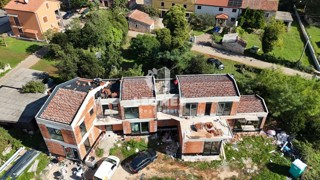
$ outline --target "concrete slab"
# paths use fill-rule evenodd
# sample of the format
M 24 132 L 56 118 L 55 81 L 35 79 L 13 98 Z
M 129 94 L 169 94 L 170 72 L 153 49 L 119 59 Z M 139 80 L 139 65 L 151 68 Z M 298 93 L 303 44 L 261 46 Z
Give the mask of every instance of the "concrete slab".
M 13 74 L 8 78 L 3 81 L 1 85 L 16 88 L 20 88 L 28 82 L 32 80 L 42 79 L 46 77 L 47 76 L 45 72 L 30 69 L 24 68 L 20 68 L 22 69 L 19 69 Z

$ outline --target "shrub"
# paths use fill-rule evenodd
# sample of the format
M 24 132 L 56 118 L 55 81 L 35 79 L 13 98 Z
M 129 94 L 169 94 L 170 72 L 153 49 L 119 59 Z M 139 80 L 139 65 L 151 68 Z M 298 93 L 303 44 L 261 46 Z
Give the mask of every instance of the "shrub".
M 5 67 L 5 63 L 0 61 L 0 69 L 3 69 Z
M 100 148 L 97 148 L 95 152 L 98 157 L 102 157 L 104 153 L 104 149 Z
M 45 89 L 46 89 L 44 84 L 41 82 L 32 80 L 30 81 L 22 87 L 22 93 L 44 93 Z

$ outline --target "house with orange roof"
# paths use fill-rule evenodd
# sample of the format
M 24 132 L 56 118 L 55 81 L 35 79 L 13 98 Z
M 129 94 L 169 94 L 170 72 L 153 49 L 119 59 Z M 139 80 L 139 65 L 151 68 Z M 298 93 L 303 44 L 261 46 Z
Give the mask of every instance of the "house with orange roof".
M 277 12 L 278 8 L 279 0 L 196 0 L 195 7 L 195 13 L 200 14 L 208 14 L 214 16 L 215 20 L 222 26 L 227 25 L 234 25 L 237 19 L 241 14 L 243 10 L 244 9 L 248 8 L 258 10 L 263 10 L 265 13 L 266 18 L 267 18 L 273 15 Z
M 38 40 L 45 40 L 43 35 L 47 30 L 52 29 L 58 31 L 62 24 L 62 19 L 60 15 L 60 2 L 53 0 L 11 0 L 4 8 L 9 18 L 10 23 L 14 36 L 21 37 L 30 38 Z
M 147 14 L 141 11 L 137 10 L 134 10 L 130 12 L 127 17 L 128 19 L 128 25 L 130 30 L 147 33 L 150 33 L 154 28 L 154 20 Z
M 55 88 L 36 116 L 37 123 L 48 149 L 51 154 L 73 159 L 83 160 L 93 155 L 95 145 L 99 143 L 99 140 L 103 137 L 111 141 L 111 135 L 118 134 L 122 136 L 124 140 L 135 139 L 145 139 L 157 137 L 164 143 L 170 144 L 170 150 L 166 149 L 166 153 L 171 155 L 180 154 L 182 159 L 188 161 L 209 161 L 224 158 L 224 143 L 233 137 L 233 134 L 239 131 L 252 132 L 259 132 L 264 126 L 268 114 L 268 110 L 263 98 L 257 95 L 241 95 L 235 80 L 230 74 L 196 74 L 194 75 L 178 75 L 174 78 L 158 79 L 154 76 L 126 77 L 119 79 L 90 79 L 76 78 L 59 85 Z

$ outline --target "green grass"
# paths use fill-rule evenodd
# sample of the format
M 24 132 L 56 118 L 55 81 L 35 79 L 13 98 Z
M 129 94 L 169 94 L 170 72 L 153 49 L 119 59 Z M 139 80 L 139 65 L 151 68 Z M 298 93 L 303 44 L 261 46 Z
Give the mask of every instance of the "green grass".
M 225 147 L 225 151 L 227 160 L 232 169 L 236 170 L 245 175 L 246 175 L 246 171 L 248 164 L 248 159 L 251 159 L 252 163 L 250 169 L 252 166 L 256 166 L 258 170 L 255 174 L 249 174 L 254 179 L 286 179 L 286 176 L 289 176 L 290 160 L 284 157 L 283 158 L 278 150 L 277 152 L 277 147 L 272 143 L 272 139 L 259 136 L 251 136 L 247 137 L 243 137 L 243 141 L 239 141 L 235 144 L 227 144 Z
M 280 47 L 274 47 L 274 49 L 270 54 L 274 56 L 283 58 L 291 62 L 297 62 L 299 59 L 301 55 L 304 48 L 304 41 L 303 43 L 302 38 L 300 35 L 299 29 L 299 25 L 294 21 L 289 31 L 284 33 L 282 36 L 282 42 Z M 259 47 L 262 48 L 262 46 L 261 41 L 263 32 L 255 33 L 250 33 L 245 32 L 241 37 L 246 41 L 247 41 L 247 49 L 251 48 L 254 44 L 255 45 Z M 308 66 L 312 65 L 312 62 L 310 62 L 308 56 L 304 53 L 301 60 L 302 64 L 303 65 Z M 262 50 L 260 52 L 262 55 Z
M 306 28 L 307 32 L 311 37 L 311 41 L 314 48 L 318 56 L 320 55 L 320 28 L 315 26 L 307 26 Z
M 17 64 L 23 60 L 30 54 L 37 50 L 41 44 L 40 43 L 28 41 L 18 40 L 14 38 L 9 38 L 9 36 L 6 40 L 8 46 L 7 47 L 3 46 L 0 46 L 0 61 L 6 63 L 6 64 L 9 63 L 12 68 L 16 66 Z
M 201 35 L 205 33 L 210 33 L 211 32 L 212 34 L 211 30 L 212 32 L 213 28 L 212 26 L 208 28 L 203 30 L 197 30 L 193 29 L 192 31 L 192 35 L 197 36 Z
M 138 151 L 144 150 L 148 148 L 148 143 L 147 145 L 143 139 L 139 140 L 141 141 L 132 140 L 121 143 L 121 147 L 118 147 L 115 143 L 115 146 L 114 147 L 110 149 L 110 155 L 114 155 L 118 157 L 122 160 L 123 160 L 137 153 L 135 151 L 137 147 L 140 150 Z M 128 145 L 130 148 L 130 150 L 127 150 Z
M 40 60 L 40 61 L 31 67 L 31 69 L 47 72 L 49 75 L 50 76 L 56 77 L 58 76 L 57 72 L 57 68 L 55 66 L 57 65 L 58 61 L 43 59 Z

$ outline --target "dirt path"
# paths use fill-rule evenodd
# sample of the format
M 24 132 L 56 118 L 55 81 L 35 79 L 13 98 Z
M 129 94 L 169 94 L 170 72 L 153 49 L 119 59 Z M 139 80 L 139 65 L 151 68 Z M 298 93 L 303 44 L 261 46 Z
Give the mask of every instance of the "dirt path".
M 0 85 L 4 85 L 2 84 L 19 70 L 19 69 L 24 68 L 29 68 L 31 67 L 38 62 L 41 58 L 42 57 L 47 53 L 47 49 L 45 48 L 46 47 L 42 48 L 36 52 L 30 55 L 22 61 L 15 67 L 12 69 L 1 78 L 0 79 Z

